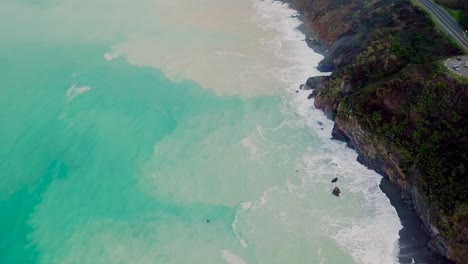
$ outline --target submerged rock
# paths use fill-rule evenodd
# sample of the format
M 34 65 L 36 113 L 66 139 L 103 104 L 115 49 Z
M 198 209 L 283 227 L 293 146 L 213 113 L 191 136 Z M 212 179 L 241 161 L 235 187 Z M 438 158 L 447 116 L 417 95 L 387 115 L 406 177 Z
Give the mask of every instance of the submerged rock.
M 332 192 L 335 196 L 339 197 L 339 196 L 341 192 L 341 190 L 337 187 L 335 187 Z

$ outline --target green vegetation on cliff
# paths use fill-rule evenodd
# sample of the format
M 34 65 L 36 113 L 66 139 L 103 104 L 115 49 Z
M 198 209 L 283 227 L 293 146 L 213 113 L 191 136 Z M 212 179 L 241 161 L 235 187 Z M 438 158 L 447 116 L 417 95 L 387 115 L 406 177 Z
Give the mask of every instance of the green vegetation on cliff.
M 330 52 L 321 67 L 326 69 L 334 67 L 334 73 L 314 91 L 317 106 L 338 120 L 357 120 L 361 129 L 368 131 L 376 145 L 382 146 L 394 156 L 397 163 L 384 166 L 396 166 L 404 175 L 399 187 L 406 191 L 414 187 L 422 196 L 430 214 L 431 223 L 440 231 L 448 252 L 443 253 L 453 260 L 459 261 L 468 256 L 468 130 L 468 81 L 460 77 L 455 78 L 442 63 L 444 58 L 460 54 L 459 48 L 437 30 L 427 14 L 406 0 L 369 0 L 358 3 L 349 0 L 330 0 L 329 7 L 334 10 L 346 7 L 350 10 L 358 10 L 355 16 L 349 14 L 349 23 L 354 24 L 352 28 L 342 32 L 329 47 Z M 299 1 L 302 5 L 305 1 L 311 6 L 321 0 Z M 347 131 L 346 134 L 352 135 L 353 131 Z M 304 6 L 306 12 L 312 12 Z M 358 48 L 355 43 L 361 44 Z
M 426 64 L 410 65 L 387 80 L 366 87 L 355 92 L 343 101 L 347 108 L 352 110 L 355 115 L 367 129 L 374 132 L 386 145 L 391 145 L 395 152 L 399 154 L 403 171 L 407 174 L 411 168 L 419 170 L 420 178 L 412 179 L 420 186 L 427 201 L 439 206 L 444 214 L 450 215 L 468 199 L 468 189 L 466 184 L 467 162 L 466 143 L 467 127 L 463 116 L 466 115 L 465 103 L 467 88 L 463 83 L 449 77 L 444 66 L 436 62 Z

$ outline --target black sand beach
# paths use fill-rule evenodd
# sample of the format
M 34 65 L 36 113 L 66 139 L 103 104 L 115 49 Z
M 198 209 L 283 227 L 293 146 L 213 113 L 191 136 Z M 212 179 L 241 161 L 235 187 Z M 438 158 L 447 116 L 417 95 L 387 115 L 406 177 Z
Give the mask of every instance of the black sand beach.
M 422 223 L 417 215 L 411 211 L 407 204 L 401 198 L 400 191 L 392 184 L 388 178 L 382 178 L 380 186 L 381 190 L 387 195 L 392 205 L 396 210 L 399 218 L 403 227 L 399 233 L 399 245 L 400 249 L 399 256 L 399 262 L 402 264 L 412 263 L 437 264 L 445 264 L 452 263 L 445 259 L 429 251 L 426 246 L 429 240 L 429 236 L 422 227 Z

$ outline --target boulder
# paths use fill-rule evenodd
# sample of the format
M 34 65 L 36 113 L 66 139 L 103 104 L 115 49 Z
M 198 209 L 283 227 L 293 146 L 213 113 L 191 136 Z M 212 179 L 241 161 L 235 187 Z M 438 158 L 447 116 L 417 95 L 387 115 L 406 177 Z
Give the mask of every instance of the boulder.
M 339 196 L 341 192 L 341 190 L 337 187 L 335 187 L 332 192 L 335 196 L 339 197 Z
M 338 181 L 338 177 L 335 177 L 334 180 L 333 178 L 331 182 L 334 183 Z

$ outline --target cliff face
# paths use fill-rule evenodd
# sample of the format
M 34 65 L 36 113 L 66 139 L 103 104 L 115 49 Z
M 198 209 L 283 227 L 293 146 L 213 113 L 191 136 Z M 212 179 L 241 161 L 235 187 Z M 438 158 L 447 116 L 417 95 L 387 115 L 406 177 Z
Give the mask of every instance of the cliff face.
M 327 48 L 326 58 L 320 67 L 325 70 L 333 69 L 333 74 L 328 78 L 323 78 L 318 82 L 312 79 L 308 80 L 309 86 L 314 86 L 315 105 L 335 120 L 334 137 L 346 141 L 357 150 L 361 162 L 390 179 L 402 191 L 402 198 L 410 202 L 432 238 L 428 245 L 437 253 L 459 263 L 465 263 L 468 259 L 468 179 L 467 174 L 468 150 L 468 81 L 449 73 L 442 63 L 443 58 L 462 53 L 459 49 L 438 31 L 424 12 L 406 0 L 370 0 L 364 1 L 342 0 L 295 0 L 294 5 L 306 17 L 306 25 Z

